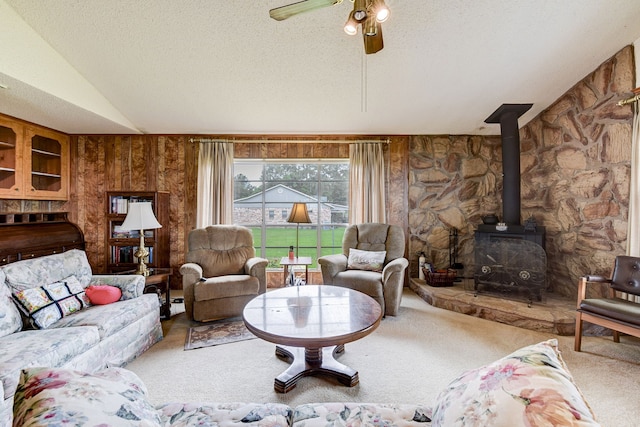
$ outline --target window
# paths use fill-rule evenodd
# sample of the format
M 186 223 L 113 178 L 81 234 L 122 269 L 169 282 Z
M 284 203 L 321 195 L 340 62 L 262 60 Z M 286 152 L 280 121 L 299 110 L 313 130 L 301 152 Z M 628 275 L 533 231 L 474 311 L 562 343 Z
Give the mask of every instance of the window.
M 317 258 L 323 255 L 341 252 L 342 237 L 348 222 L 348 198 L 349 164 L 348 160 L 307 159 L 293 160 L 284 161 L 263 161 L 235 160 L 234 165 L 234 223 L 252 228 L 256 254 L 269 259 L 269 268 L 279 268 L 280 257 L 287 256 L 289 246 L 295 246 L 298 238 L 298 256 L 312 256 L 313 263 L 311 268 L 317 267 Z M 286 222 L 293 202 L 303 202 L 307 204 L 311 224 L 298 224 Z

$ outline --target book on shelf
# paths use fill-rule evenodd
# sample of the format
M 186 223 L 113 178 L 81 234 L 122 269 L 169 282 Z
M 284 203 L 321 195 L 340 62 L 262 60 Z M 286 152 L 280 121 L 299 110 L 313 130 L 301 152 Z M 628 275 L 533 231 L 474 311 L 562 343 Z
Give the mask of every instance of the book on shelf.
M 113 246 L 111 252 L 112 262 L 113 264 L 126 263 L 138 263 L 138 258 L 133 254 L 138 250 L 138 246 Z M 153 259 L 154 247 L 146 247 L 149 253 L 149 255 L 145 261 L 147 263 L 153 263 Z
M 112 238 L 119 239 L 134 238 L 139 239 L 140 235 L 139 230 L 123 230 L 121 226 L 117 225 L 114 225 L 112 233 Z M 144 238 L 154 238 L 154 230 L 144 230 Z
M 124 214 L 128 213 L 128 204 L 131 203 L 144 202 L 148 202 L 153 203 L 153 198 L 136 196 L 113 196 L 111 199 L 111 212 L 117 214 Z

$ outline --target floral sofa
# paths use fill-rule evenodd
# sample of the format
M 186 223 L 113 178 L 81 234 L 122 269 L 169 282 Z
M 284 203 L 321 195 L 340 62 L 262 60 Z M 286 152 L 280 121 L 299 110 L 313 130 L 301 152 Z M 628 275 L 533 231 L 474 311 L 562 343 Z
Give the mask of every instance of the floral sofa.
M 269 427 L 408 426 L 531 427 L 554 426 L 598 426 L 593 413 L 575 384 L 562 359 L 555 338 L 519 350 L 493 363 L 464 373 L 454 380 L 439 394 L 433 407 L 417 404 L 376 404 L 349 402 L 310 403 L 292 407 L 277 403 L 210 403 L 204 402 L 151 404 L 145 385 L 134 373 L 122 368 L 111 368 L 92 374 L 65 369 L 31 368 L 22 371 L 15 399 L 14 414 L 15 426 L 99 425 L 104 426 L 214 426 L 237 427 L 244 426 Z
M 0 427 L 11 425 L 13 401 L 22 369 L 34 367 L 64 368 L 93 372 L 110 367 L 121 367 L 138 356 L 163 337 L 159 314 L 159 300 L 155 294 L 143 294 L 145 281 L 141 275 L 93 275 L 84 251 L 74 249 L 65 252 L 11 263 L 0 267 L 0 391 Z M 89 285 L 112 285 L 120 289 L 121 298 L 116 302 L 103 305 L 92 305 L 84 292 Z M 29 311 L 20 296 L 29 295 L 40 295 L 46 290 L 48 305 L 40 305 L 37 311 Z M 66 298 L 56 299 L 60 289 L 64 289 Z M 33 327 L 34 322 L 39 328 Z

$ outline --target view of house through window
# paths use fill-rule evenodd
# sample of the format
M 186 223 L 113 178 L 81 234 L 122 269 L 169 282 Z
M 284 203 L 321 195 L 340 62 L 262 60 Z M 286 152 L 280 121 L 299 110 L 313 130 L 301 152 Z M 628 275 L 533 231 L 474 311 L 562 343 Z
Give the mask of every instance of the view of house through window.
M 292 161 L 258 161 L 238 160 L 234 161 L 234 223 L 252 229 L 257 254 L 269 260 L 268 268 L 279 268 L 280 259 L 288 254 L 290 245 L 296 250 L 296 239 L 298 239 L 298 256 L 311 256 L 313 263 L 311 268 L 317 267 L 317 258 L 323 255 L 340 252 L 343 234 L 348 222 L 348 198 L 349 164 L 348 160 L 321 160 L 304 159 Z M 311 224 L 298 224 L 286 222 L 294 202 L 306 203 Z

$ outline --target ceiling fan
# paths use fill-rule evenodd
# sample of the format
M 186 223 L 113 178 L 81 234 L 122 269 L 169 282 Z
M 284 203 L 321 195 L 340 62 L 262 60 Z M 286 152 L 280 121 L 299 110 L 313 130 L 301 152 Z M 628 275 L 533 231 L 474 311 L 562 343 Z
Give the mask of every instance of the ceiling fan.
M 383 0 L 350 0 L 354 5 L 353 9 L 350 13 L 344 28 L 345 32 L 350 35 L 357 35 L 358 25 L 361 25 L 366 54 L 373 54 L 383 49 L 382 27 L 381 23 L 387 20 L 389 16 L 389 10 Z M 341 3 L 344 0 L 305 0 L 272 9 L 269 12 L 271 18 L 279 21 L 284 20 L 296 15 L 307 12 Z

